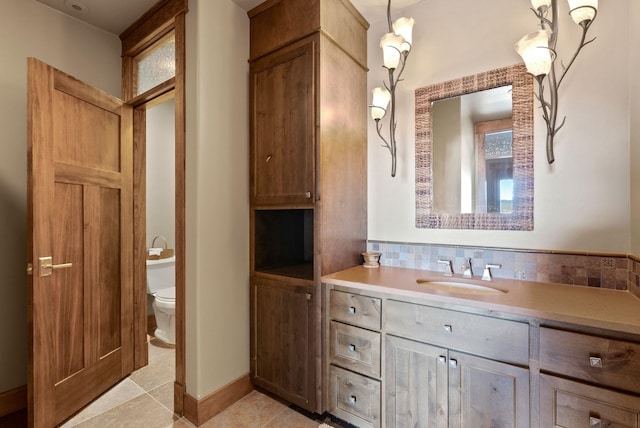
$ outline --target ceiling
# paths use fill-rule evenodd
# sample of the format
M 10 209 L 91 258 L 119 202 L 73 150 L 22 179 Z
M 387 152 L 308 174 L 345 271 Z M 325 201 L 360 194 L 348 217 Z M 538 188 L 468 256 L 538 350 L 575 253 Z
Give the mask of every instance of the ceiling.
M 373 22 L 385 17 L 388 0 L 351 0 L 351 2 L 366 19 Z M 406 8 L 424 0 L 392 0 L 392 9 L 395 10 Z M 263 0 L 232 0 L 243 9 L 247 11 L 265 1 Z
M 159 0 L 35 0 L 43 4 L 103 30 L 118 35 L 123 32 L 126 28 L 155 4 Z M 374 22 L 386 16 L 387 0 L 350 0 L 368 21 Z M 264 0 L 231 0 L 236 4 L 247 11 L 264 2 Z M 392 8 L 396 10 L 410 6 L 424 0 L 392 0 Z M 205 0 L 209 1 L 220 1 L 218 0 Z
M 141 16 L 155 4 L 159 0 L 36 0 L 36 1 L 108 32 L 118 35 L 124 31 L 128 26 Z

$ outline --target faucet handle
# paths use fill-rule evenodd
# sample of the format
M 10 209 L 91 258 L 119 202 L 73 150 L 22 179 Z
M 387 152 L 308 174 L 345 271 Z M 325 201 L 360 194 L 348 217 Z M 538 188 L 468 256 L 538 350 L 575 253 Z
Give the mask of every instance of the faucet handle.
M 486 264 L 482 277 L 482 280 L 489 281 L 491 281 L 492 277 L 491 269 L 497 269 L 501 268 L 501 264 Z
M 453 271 L 452 262 L 449 260 L 437 260 L 437 263 L 445 265 L 444 276 L 453 276 Z

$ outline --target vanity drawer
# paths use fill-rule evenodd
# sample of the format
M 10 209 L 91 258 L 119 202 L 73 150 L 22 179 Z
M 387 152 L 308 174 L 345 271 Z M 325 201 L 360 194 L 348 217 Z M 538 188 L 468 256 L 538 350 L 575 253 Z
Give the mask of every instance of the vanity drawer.
M 340 323 L 335 321 L 331 321 L 330 326 L 330 362 L 353 371 L 379 378 L 381 369 L 380 361 L 381 349 L 381 337 L 380 333 Z
M 640 344 L 632 342 L 623 341 L 543 327 L 540 331 L 540 368 L 546 370 L 586 381 L 593 382 L 633 392 L 640 393 Z
M 330 317 L 337 320 L 367 328 L 379 330 L 381 327 L 381 299 L 334 290 L 330 290 Z
M 380 427 L 381 386 L 379 381 L 368 378 L 332 365 L 330 366 L 329 393 L 329 413 L 345 420 L 359 427 Z
M 589 385 L 549 375 L 540 374 L 540 427 L 600 427 L 638 428 L 640 424 L 640 397 Z
M 501 361 L 529 366 L 529 325 L 523 323 L 409 303 L 389 300 L 386 303 L 386 314 L 385 319 L 387 333 L 415 339 L 425 342 L 482 356 Z

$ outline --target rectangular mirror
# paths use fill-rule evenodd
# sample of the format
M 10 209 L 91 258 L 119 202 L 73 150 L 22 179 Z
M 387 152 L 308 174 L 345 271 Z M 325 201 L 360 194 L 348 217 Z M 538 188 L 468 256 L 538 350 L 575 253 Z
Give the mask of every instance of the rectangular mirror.
M 416 90 L 416 226 L 420 228 L 514 230 L 533 230 L 533 79 L 526 71 L 525 65 L 515 65 L 425 87 Z

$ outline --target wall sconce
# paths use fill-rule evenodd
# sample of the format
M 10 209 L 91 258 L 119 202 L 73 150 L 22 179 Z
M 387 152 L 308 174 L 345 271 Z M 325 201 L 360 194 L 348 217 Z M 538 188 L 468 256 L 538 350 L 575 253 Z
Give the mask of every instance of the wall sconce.
M 387 7 L 387 17 L 389 32 L 381 38 L 380 46 L 383 50 L 383 67 L 387 69 L 389 82 L 383 82 L 384 88 L 378 87 L 372 90 L 373 99 L 370 106 L 372 118 L 375 120 L 377 133 L 383 142 L 382 146 L 388 149 L 392 158 L 391 176 L 396 177 L 396 146 L 395 131 L 396 127 L 395 114 L 395 94 L 396 86 L 400 82 L 411 47 L 412 39 L 412 33 L 414 22 L 413 18 L 400 18 L 392 24 L 391 19 L 391 0 L 389 0 Z M 386 114 L 389 109 L 389 135 L 388 140 L 384 138 L 381 132 L 382 125 L 381 120 Z
M 568 0 L 570 14 L 574 22 L 582 28 L 582 35 L 579 44 L 568 65 L 562 64 L 562 71 L 558 79 L 555 71 L 556 47 L 558 32 L 558 9 L 557 0 L 531 0 L 532 9 L 539 20 L 541 29 L 525 36 L 516 44 L 515 49 L 524 61 L 528 72 L 534 76 L 538 83 L 538 93 L 537 97 L 541 105 L 543 117 L 546 123 L 547 131 L 546 145 L 548 164 L 554 163 L 553 143 L 554 135 L 564 126 L 566 116 L 557 127 L 558 89 L 567 72 L 575 60 L 582 48 L 594 40 L 585 41 L 587 32 L 597 15 L 598 0 Z M 545 97 L 545 90 L 544 83 L 545 77 L 549 88 L 549 101 Z M 551 16 L 547 15 L 551 8 Z

